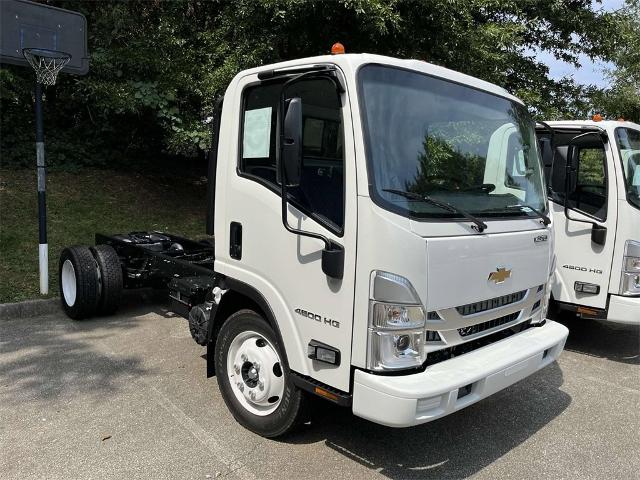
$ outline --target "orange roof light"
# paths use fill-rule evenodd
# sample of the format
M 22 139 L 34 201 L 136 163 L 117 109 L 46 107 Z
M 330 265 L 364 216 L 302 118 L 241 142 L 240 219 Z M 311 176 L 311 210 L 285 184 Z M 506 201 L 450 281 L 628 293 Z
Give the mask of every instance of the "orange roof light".
M 592 120 L 595 122 L 599 122 L 603 120 L 603 118 L 601 114 L 597 113 L 592 116 Z
M 331 49 L 331 53 L 332 55 L 345 54 L 345 49 L 344 45 L 339 42 L 337 42 L 332 45 Z

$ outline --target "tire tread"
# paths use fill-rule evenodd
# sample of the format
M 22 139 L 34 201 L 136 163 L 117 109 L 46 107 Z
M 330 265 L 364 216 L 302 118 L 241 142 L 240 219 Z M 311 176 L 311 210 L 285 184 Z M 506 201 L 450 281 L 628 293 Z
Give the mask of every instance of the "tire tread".
M 114 313 L 117 309 L 119 305 L 122 293 L 123 285 L 123 275 L 120 260 L 114 248 L 105 244 L 90 248 L 100 270 L 101 278 L 101 294 L 98 302 L 97 313 L 103 315 L 109 315 Z
M 61 253 L 59 265 L 59 280 L 61 301 L 63 308 L 67 315 L 73 319 L 78 320 L 84 319 L 94 315 L 97 309 L 99 298 L 99 292 L 97 266 L 96 262 L 88 247 L 79 245 L 65 248 Z M 62 288 L 61 274 L 63 265 L 66 260 L 70 260 L 73 264 L 76 276 L 76 299 L 74 305 L 70 306 L 66 304 Z
M 286 359 L 282 351 L 282 347 L 278 342 L 272 328 L 264 318 L 253 310 L 243 309 L 232 314 L 224 321 L 217 336 L 215 350 L 216 375 L 221 394 L 227 406 L 238 423 L 257 434 L 267 438 L 276 438 L 293 432 L 308 416 L 307 405 L 308 399 L 305 393 L 293 384 Z M 269 337 L 270 341 L 277 347 L 283 370 L 287 378 L 284 395 L 288 397 L 286 403 L 283 398 L 280 408 L 266 417 L 258 417 L 243 409 L 237 402 L 229 384 L 226 369 L 226 353 L 233 338 L 240 332 L 233 332 L 243 323 L 248 327 L 252 328 Z M 279 410 L 284 407 L 284 411 Z

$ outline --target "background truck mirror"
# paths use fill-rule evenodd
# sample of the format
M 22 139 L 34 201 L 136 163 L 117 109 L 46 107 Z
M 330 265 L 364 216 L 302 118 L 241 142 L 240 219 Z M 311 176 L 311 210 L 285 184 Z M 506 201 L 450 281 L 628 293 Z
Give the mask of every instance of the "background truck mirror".
M 296 97 L 289 99 L 284 121 L 284 126 L 282 152 L 282 159 L 284 163 L 285 183 L 289 186 L 294 187 L 299 185 L 300 181 L 302 166 L 302 107 L 301 98 Z
M 567 154 L 566 166 L 565 185 L 564 191 L 565 195 L 565 204 L 568 200 L 569 195 L 575 192 L 577 184 L 577 171 L 578 163 L 579 149 L 572 145 L 569 148 Z
M 598 245 L 605 245 L 607 228 L 592 221 L 573 218 L 569 215 L 569 208 L 568 204 L 570 195 L 576 191 L 577 185 L 578 165 L 580 148 L 578 146 L 580 142 L 583 142 L 585 137 L 591 137 L 595 136 L 599 137 L 603 144 L 606 143 L 606 137 L 600 132 L 592 131 L 576 135 L 569 144 L 566 160 L 564 201 L 563 202 L 565 217 L 569 220 L 584 223 L 592 224 L 591 241 Z

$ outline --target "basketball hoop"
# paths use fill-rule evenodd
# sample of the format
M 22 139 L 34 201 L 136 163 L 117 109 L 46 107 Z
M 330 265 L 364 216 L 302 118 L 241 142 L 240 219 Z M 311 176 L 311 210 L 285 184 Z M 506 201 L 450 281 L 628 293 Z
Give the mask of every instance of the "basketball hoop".
M 32 48 L 24 48 L 22 51 L 24 56 L 35 71 L 37 83 L 49 86 L 55 85 L 58 74 L 71 59 L 71 55 L 67 53 L 51 50 Z
M 89 59 L 87 39 L 88 26 L 85 16 L 79 12 L 64 9 L 31 0 L 0 0 L 0 66 L 10 64 L 33 69 L 35 73 L 33 93 L 35 120 L 35 165 L 37 169 L 38 227 L 38 248 L 40 293 L 44 295 L 49 293 L 48 250 L 46 202 L 46 171 L 44 125 L 43 111 L 45 106 L 43 99 L 43 92 L 46 86 L 56 85 L 58 74 L 86 75 L 89 70 Z

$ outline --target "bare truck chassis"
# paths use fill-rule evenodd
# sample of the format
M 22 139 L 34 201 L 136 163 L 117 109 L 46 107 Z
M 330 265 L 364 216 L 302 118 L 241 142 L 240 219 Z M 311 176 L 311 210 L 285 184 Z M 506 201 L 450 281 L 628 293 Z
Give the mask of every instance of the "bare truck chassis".
M 168 288 L 171 305 L 173 311 L 190 320 L 190 331 L 195 341 L 201 345 L 206 345 L 208 315 L 211 308 L 211 300 L 206 297 L 220 281 L 220 276 L 214 272 L 214 245 L 208 241 L 199 242 L 175 235 L 158 232 L 134 232 L 127 235 L 116 235 L 96 234 L 96 245 L 104 244 L 112 247 L 117 253 L 122 265 L 123 285 L 124 289 L 133 289 L 149 287 L 158 288 Z M 208 309 L 207 315 L 203 316 L 203 309 Z

